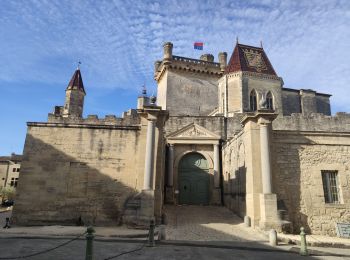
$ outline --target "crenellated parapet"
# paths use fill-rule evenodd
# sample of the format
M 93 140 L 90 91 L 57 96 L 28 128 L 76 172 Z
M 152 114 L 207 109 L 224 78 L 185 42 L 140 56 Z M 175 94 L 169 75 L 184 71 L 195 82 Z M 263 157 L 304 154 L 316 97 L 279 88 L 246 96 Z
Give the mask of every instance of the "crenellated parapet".
M 155 62 L 155 68 L 154 77 L 156 81 L 159 81 L 162 77 L 166 70 L 174 70 L 186 72 L 202 74 L 211 75 L 218 78 L 222 76 L 225 68 L 226 68 L 227 56 L 226 52 L 219 53 L 219 62 L 214 62 L 214 56 L 211 54 L 205 54 L 201 55 L 200 59 L 196 59 L 185 57 L 173 55 L 172 51 L 173 47 L 173 43 L 168 42 L 163 45 L 164 49 L 163 60 Z
M 75 117 L 71 118 L 67 117 L 64 117 L 59 114 L 53 113 L 49 113 L 48 118 L 48 123 L 52 123 L 73 124 L 94 125 L 103 126 L 122 126 L 135 125 L 140 124 L 140 118 L 137 113 L 136 109 L 131 109 L 128 111 L 123 113 L 123 117 L 118 117 L 115 115 L 107 115 L 103 118 L 100 118 L 96 115 L 89 115 L 85 118 L 81 118 Z

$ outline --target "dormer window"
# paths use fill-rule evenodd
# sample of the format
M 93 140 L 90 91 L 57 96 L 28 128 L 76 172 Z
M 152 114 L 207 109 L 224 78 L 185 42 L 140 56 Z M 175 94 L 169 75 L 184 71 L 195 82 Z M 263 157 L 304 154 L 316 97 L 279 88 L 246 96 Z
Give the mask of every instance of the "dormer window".
M 256 111 L 257 109 L 257 97 L 255 89 L 254 91 L 253 89 L 250 93 L 250 111 Z
M 266 107 L 267 109 L 271 110 L 275 109 L 273 107 L 273 97 L 270 91 L 269 91 L 266 96 Z

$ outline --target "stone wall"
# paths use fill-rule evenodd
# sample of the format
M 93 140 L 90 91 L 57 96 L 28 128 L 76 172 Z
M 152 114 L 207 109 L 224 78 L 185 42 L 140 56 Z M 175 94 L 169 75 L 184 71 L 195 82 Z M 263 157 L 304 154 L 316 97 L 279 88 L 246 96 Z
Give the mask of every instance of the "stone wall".
M 250 94 L 252 90 L 255 90 L 257 97 L 257 109 L 261 109 L 261 103 L 265 98 L 269 91 L 273 97 L 273 105 L 274 109 L 277 113 L 281 113 L 283 109 L 281 88 L 283 83 L 281 78 L 273 76 L 257 74 L 245 72 L 234 72 L 236 73 L 231 73 L 219 79 L 219 92 L 218 96 L 219 112 L 225 115 L 232 115 L 235 113 L 250 112 Z
M 224 205 L 231 210 L 240 216 L 244 217 L 246 213 L 246 178 L 245 147 L 241 133 L 233 139 L 227 143 L 223 146 L 222 155 L 222 163 L 223 185 Z
M 306 115 L 298 114 L 292 114 L 291 116 L 279 117 L 273 121 L 273 130 L 288 130 L 311 131 L 319 131 L 342 132 L 350 132 L 350 114 L 346 113 L 338 113 L 334 116 L 329 116 L 321 114 L 311 114 Z
M 146 138 L 146 129 L 136 126 L 106 126 L 47 123 L 28 123 L 28 130 L 24 150 L 21 174 L 13 217 L 14 223 L 24 225 L 59 224 L 75 225 L 80 217 L 85 224 L 104 225 L 114 225 L 120 223 L 124 208 L 125 201 L 137 192 L 141 190 L 143 185 L 144 157 L 144 150 Z
M 330 95 L 326 94 L 317 93 L 316 91 L 302 89 L 302 90 L 283 88 L 282 91 L 283 111 L 283 115 L 288 116 L 294 113 L 302 113 L 305 115 L 312 113 L 321 113 L 325 115 L 331 115 L 330 101 L 329 99 Z
M 288 116 L 292 114 L 293 113 L 301 113 L 301 106 L 300 99 L 299 90 L 289 89 L 282 89 L 282 97 L 283 111 L 283 115 Z
M 294 232 L 299 232 L 299 227 L 304 226 L 309 233 L 318 234 L 336 236 L 335 224 L 341 222 L 350 222 L 350 164 L 349 160 L 350 148 L 350 134 L 323 133 L 309 132 L 283 131 L 274 131 L 273 138 L 272 152 L 273 178 L 273 192 L 277 194 L 279 208 L 286 208 L 289 219 L 293 224 Z M 323 170 L 337 170 L 340 189 L 341 204 L 337 204 L 325 203 L 321 172 Z
M 327 95 L 317 95 L 316 93 L 316 103 L 317 111 L 318 113 L 322 113 L 326 115 L 331 115 L 331 110 L 329 96 Z
M 261 76 L 261 77 L 248 74 L 247 75 L 243 74 L 243 87 L 242 85 L 243 91 L 243 112 L 251 111 L 249 106 L 250 102 L 249 98 L 252 90 L 255 90 L 257 94 L 257 109 L 261 109 L 261 105 L 260 103 L 266 96 L 268 92 L 271 92 L 273 99 L 273 107 L 276 113 L 282 113 L 283 109 L 282 104 L 282 95 L 281 91 L 282 85 L 282 80 L 279 78 L 270 78 L 266 76 Z
M 7 173 L 8 169 L 8 162 L 4 161 L 0 161 L 0 188 L 4 187 Z
M 170 115 L 207 115 L 213 111 L 217 107 L 218 93 L 218 86 L 217 82 L 218 76 L 207 74 L 173 70 L 169 70 L 165 73 L 166 78 L 161 79 L 161 83 L 158 87 L 158 93 L 159 99 L 158 103 L 162 106 L 162 109 L 167 109 Z

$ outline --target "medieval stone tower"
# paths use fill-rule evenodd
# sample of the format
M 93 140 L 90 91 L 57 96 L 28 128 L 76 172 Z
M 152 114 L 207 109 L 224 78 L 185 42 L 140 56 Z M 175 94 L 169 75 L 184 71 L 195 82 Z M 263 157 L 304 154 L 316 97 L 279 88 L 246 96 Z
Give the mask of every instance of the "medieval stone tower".
M 237 43 L 225 71 L 225 75 L 220 79 L 218 84 L 219 90 L 218 100 L 219 108 L 219 113 L 227 117 L 236 113 L 251 112 L 256 111 L 266 106 L 266 108 L 275 110 L 278 114 L 282 112 L 282 90 L 283 82 L 282 78 L 278 77 L 262 47 L 261 48 L 243 45 Z
M 66 93 L 65 102 L 62 115 L 64 117 L 74 117 L 81 118 L 83 113 L 84 98 L 86 94 L 83 83 L 81 75 L 80 70 L 81 69 L 77 68 L 72 77 L 66 89 Z

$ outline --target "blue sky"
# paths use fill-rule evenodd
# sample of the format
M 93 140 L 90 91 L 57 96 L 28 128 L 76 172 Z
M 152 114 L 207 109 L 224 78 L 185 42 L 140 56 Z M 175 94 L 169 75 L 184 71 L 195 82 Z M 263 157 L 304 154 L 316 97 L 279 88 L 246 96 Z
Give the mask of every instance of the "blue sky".
M 225 51 L 231 55 L 237 35 L 241 43 L 259 46 L 261 40 L 273 66 L 288 88 L 309 88 L 334 95 L 331 99 L 333 113 L 340 111 L 350 111 L 350 105 L 348 101 L 350 82 L 350 1 L 321 0 L 289 1 L 270 0 L 232 1 L 178 0 L 146 1 L 133 1 L 43 0 L 1 0 L 0 5 L 0 145 L 0 155 L 22 152 L 26 131 L 26 121 L 45 121 L 55 105 L 62 105 L 64 101 L 64 90 L 77 65 L 78 59 L 82 61 L 81 70 L 87 94 L 84 114 L 97 114 L 101 117 L 107 114 L 119 114 L 129 108 L 136 106 L 136 98 L 144 83 L 152 93 L 156 87 L 153 77 L 153 62 L 162 57 L 162 42 L 173 41 L 175 55 L 197 58 L 203 53 L 212 53 L 217 58 L 218 52 Z M 193 50 L 193 42 L 199 40 L 205 43 L 203 52 Z

